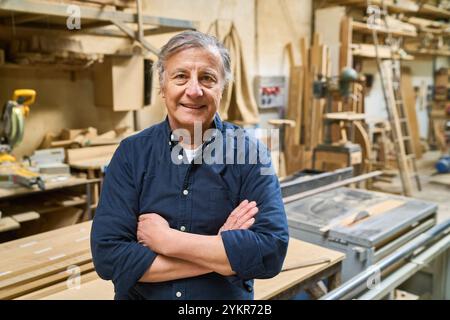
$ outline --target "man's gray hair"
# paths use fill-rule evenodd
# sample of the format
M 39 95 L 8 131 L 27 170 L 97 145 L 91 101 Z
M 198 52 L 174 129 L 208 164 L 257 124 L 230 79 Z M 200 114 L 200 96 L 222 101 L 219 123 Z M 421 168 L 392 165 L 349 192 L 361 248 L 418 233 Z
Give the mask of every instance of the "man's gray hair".
M 169 57 L 176 53 L 189 48 L 201 48 L 210 49 L 212 48 L 218 50 L 222 61 L 222 70 L 224 81 L 224 88 L 232 78 L 230 56 L 228 51 L 220 41 L 216 37 L 197 31 L 192 31 L 188 30 L 178 34 L 173 37 L 161 48 L 156 66 L 161 87 L 163 86 L 164 78 L 165 64 Z

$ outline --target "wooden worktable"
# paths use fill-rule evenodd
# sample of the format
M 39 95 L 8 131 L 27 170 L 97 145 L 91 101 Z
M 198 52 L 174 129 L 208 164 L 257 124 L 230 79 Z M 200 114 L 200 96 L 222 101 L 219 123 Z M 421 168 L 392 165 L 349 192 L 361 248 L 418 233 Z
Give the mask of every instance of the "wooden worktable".
M 255 280 L 255 299 L 259 300 L 270 299 L 287 299 L 293 296 L 303 289 L 307 288 L 323 278 L 331 279 L 331 287 L 339 285 L 340 276 L 341 262 L 344 258 L 345 254 L 291 238 L 287 256 L 284 264 L 283 269 L 295 266 L 312 264 L 312 265 L 282 272 L 274 278 L 265 280 Z M 68 289 L 65 282 L 60 282 L 18 297 L 18 299 L 40 299 L 63 300 L 89 300 L 93 299 L 104 300 L 110 300 L 114 298 L 114 289 L 111 281 L 105 281 L 99 278 L 92 269 L 81 276 L 81 284 L 79 289 Z M 329 262 L 316 264 L 317 261 L 324 260 L 329 260 Z M 78 250 L 82 249 L 78 243 Z M 89 225 L 84 225 L 86 230 Z M 62 234 L 59 231 L 58 238 Z M 89 242 L 85 242 L 86 246 Z
M 330 282 L 328 288 L 333 289 L 340 284 L 340 277 L 341 263 L 346 254 L 292 238 L 290 238 L 288 252 L 282 269 L 284 269 L 298 265 L 312 265 L 290 270 L 283 271 L 274 278 L 262 280 L 261 279 L 255 280 L 255 300 L 278 299 L 289 299 L 303 289 L 307 288 L 324 278 L 328 278 Z M 330 260 L 326 262 L 315 264 L 321 260 Z
M 9 188 L 0 188 L 0 198 L 6 198 L 36 193 L 48 191 L 63 188 L 81 185 L 96 183 L 100 182 L 100 179 L 93 179 L 79 178 L 71 176 L 67 179 L 62 180 L 58 181 L 45 182 L 46 190 L 41 190 L 35 185 L 30 188 L 20 186 Z

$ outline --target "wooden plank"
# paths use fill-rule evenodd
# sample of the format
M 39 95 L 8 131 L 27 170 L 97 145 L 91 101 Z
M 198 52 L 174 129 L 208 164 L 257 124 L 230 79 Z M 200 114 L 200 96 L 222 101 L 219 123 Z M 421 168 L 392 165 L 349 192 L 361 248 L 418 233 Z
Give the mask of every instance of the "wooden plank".
M 101 157 L 108 156 L 112 156 L 116 149 L 117 149 L 118 145 L 114 145 L 112 146 L 104 146 L 92 147 L 72 149 L 67 150 L 68 154 L 67 160 L 69 164 L 70 164 L 76 161 L 85 160 Z
M 44 297 L 42 300 L 114 300 L 114 287 L 112 282 L 104 280 L 97 278 L 96 280 L 82 283 L 79 289 L 67 289 L 58 293 Z
M 381 8 L 383 8 L 385 4 L 389 13 L 418 13 L 419 7 L 414 1 L 406 0 L 402 0 L 401 2 L 390 0 L 370 0 L 370 5 L 375 5 Z M 367 7 L 367 0 L 328 0 L 323 4 L 327 6 L 340 5 L 350 6 Z
M 356 43 L 352 43 L 351 45 L 351 49 L 353 56 L 357 56 L 369 58 L 376 58 L 376 55 L 375 46 L 371 44 Z M 387 46 L 380 45 L 378 49 L 380 58 L 383 59 L 390 59 L 391 57 L 391 47 Z M 402 60 L 412 60 L 415 58 L 414 57 L 410 55 L 406 55 L 404 56 L 400 56 L 398 57 Z
M 370 138 L 362 123 L 358 121 L 356 121 L 353 123 L 355 131 L 355 142 L 361 146 L 362 152 L 362 165 L 360 174 L 372 171 L 371 163 L 372 155 L 372 146 Z
M 293 47 L 292 43 L 288 43 L 286 46 L 286 50 L 288 55 L 289 62 L 289 66 L 292 67 L 295 65 L 295 60 L 294 56 Z
M 84 185 L 90 183 L 99 182 L 99 179 L 93 179 L 79 178 L 72 176 L 66 180 L 60 181 L 47 181 L 45 185 L 46 185 L 46 190 L 54 190 L 74 186 L 80 185 Z M 17 196 L 26 194 L 41 193 L 43 192 L 36 185 L 30 188 L 18 186 L 17 187 L 5 189 L 6 188 L 0 188 L 0 198 L 4 198 Z
M 323 115 L 323 119 L 343 120 L 349 121 L 364 120 L 366 116 L 365 114 L 362 114 L 349 111 L 350 112 L 341 112 L 327 113 Z
M 340 48 L 339 71 L 346 67 L 352 67 L 353 63 L 352 58 L 352 54 L 350 49 L 350 45 L 352 42 L 352 33 L 353 19 L 350 17 L 343 17 L 340 28 L 340 40 L 341 44 Z
M 293 145 L 298 145 L 300 142 L 300 130 L 302 111 L 302 107 L 301 100 L 302 102 L 303 84 L 303 73 L 304 67 L 294 66 L 290 68 L 289 87 L 288 103 L 287 112 L 287 118 L 291 120 L 295 121 L 295 128 L 286 128 L 286 147 Z
M 18 229 L 20 228 L 20 224 L 15 220 L 10 217 L 7 217 L 0 219 L 0 232 L 4 232 L 13 230 Z
M 381 26 L 377 29 L 377 33 L 386 34 L 391 33 L 393 37 L 394 36 L 401 37 L 417 37 L 417 32 L 415 31 L 399 30 L 390 30 L 392 29 L 387 30 L 387 29 Z M 372 35 L 373 31 L 367 24 L 366 22 L 354 21 L 352 21 L 352 30 L 358 32 L 365 34 Z
M 0 289 L 0 299 L 12 299 L 38 290 L 68 279 L 70 277 L 70 273 L 67 272 L 68 264 L 64 269 L 57 273 L 44 277 L 38 278 L 32 281 L 4 289 Z M 94 266 L 92 262 L 87 263 L 78 265 L 80 273 L 90 272 L 94 270 Z
M 445 185 L 449 187 L 450 187 L 450 173 L 446 173 L 448 174 L 439 174 L 432 177 L 431 177 L 429 181 L 432 183 L 438 184 Z
M 60 292 L 67 290 L 76 291 L 84 289 L 84 285 L 89 282 L 100 281 L 104 281 L 99 278 L 98 274 L 94 271 L 95 272 L 89 272 L 81 275 L 80 280 L 80 289 L 74 288 L 67 288 L 67 282 L 65 281 L 60 282 L 41 289 L 32 292 L 21 296 L 14 299 L 15 300 L 28 300 L 47 299 L 47 297 L 51 296 Z M 84 294 L 82 294 L 82 298 L 87 296 Z M 93 299 L 88 300 L 95 300 L 95 298 L 91 298 Z M 109 282 L 108 280 L 104 282 Z
M 434 18 L 442 18 L 446 19 L 450 18 L 450 11 L 436 7 L 432 5 L 428 4 L 423 4 L 419 9 L 419 14 L 421 14 Z
M 312 90 L 313 80 L 313 75 L 311 71 L 311 66 L 310 62 L 312 53 L 309 49 L 305 38 L 302 38 L 300 44 L 302 56 L 302 61 L 304 68 L 304 78 L 303 85 L 304 83 L 303 96 L 303 104 L 302 127 L 302 131 L 301 141 L 303 145 L 305 145 L 307 151 L 311 150 L 310 142 L 311 138 L 312 123 L 311 122 L 311 108 L 313 107 Z M 303 166 L 308 167 L 308 163 L 306 161 Z
M 27 212 L 13 215 L 11 217 L 18 222 L 21 223 L 38 219 L 40 218 L 40 214 L 38 212 L 32 211 L 31 212 Z
M 17 240 L 6 243 L 0 245 L 0 254 L 3 258 L 0 262 L 0 288 L 4 288 L 12 285 L 31 281 L 44 275 L 52 274 L 70 264 L 75 264 L 90 259 L 90 256 L 84 258 L 83 255 L 90 254 L 90 244 L 89 240 L 90 226 L 90 222 L 72 226 Z
M 33 269 L 22 274 L 17 274 L 16 276 L 0 281 L 0 299 L 3 299 L 4 297 L 9 295 L 11 288 L 26 284 L 61 272 L 65 272 L 69 266 L 74 265 L 80 265 L 88 263 L 93 259 L 89 250 L 83 253 L 75 253 L 69 256 L 64 257 L 64 259 L 59 259 L 54 261 L 50 261 L 46 264 L 41 264 L 36 266 L 36 269 Z
M 344 259 L 345 254 L 329 249 L 292 238 L 290 238 L 287 254 L 282 268 L 288 268 L 295 265 L 308 264 L 307 262 L 320 260 L 329 261 L 321 264 L 307 266 L 282 272 L 272 279 L 256 279 L 254 284 L 255 300 L 262 300 L 269 299 L 310 278 L 314 275 L 333 266 Z
M 287 254 L 283 267 L 287 271 L 283 271 L 278 275 L 271 279 L 267 279 L 263 280 L 259 279 L 255 280 L 255 300 L 269 299 L 283 292 L 321 272 L 334 266 L 343 260 L 346 254 L 292 238 L 290 238 Z M 52 286 L 17 298 L 17 299 L 72 300 L 112 300 L 114 296 L 114 289 L 112 283 L 98 278 L 96 274 L 92 272 L 81 276 L 81 285 L 79 289 L 68 289 L 65 282 L 61 282 Z
M 67 150 L 67 161 L 69 165 L 75 168 L 84 169 L 100 169 L 104 166 L 108 164 L 118 146 L 119 145 L 108 145 L 104 146 L 100 146 L 84 148 L 72 149 Z
M 5 51 L 2 49 L 0 49 L 0 65 L 6 64 L 5 63 Z
M 412 140 L 413 151 L 417 159 L 420 159 L 422 156 L 422 150 L 420 138 L 420 130 L 417 117 L 416 106 L 416 102 L 414 89 L 412 83 L 412 78 L 411 69 L 407 67 L 402 67 L 401 72 L 401 79 L 400 83 L 401 87 L 401 93 L 406 113 L 406 117 L 408 122 L 407 125 L 409 125 L 409 130 Z

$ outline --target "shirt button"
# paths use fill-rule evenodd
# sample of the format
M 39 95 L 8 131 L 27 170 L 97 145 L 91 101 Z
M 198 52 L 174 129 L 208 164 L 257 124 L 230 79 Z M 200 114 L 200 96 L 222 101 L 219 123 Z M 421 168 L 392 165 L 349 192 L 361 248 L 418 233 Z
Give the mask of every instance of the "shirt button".
M 181 160 L 183 159 L 183 157 L 180 153 L 180 155 L 178 155 L 178 159 Z
M 188 195 L 188 190 L 186 189 L 184 190 L 183 191 L 183 195 Z
M 179 291 L 177 292 L 176 293 L 176 297 L 180 298 L 182 295 L 183 294 Z
M 184 232 L 186 229 L 186 227 L 185 226 L 181 226 L 180 229 L 180 230 Z

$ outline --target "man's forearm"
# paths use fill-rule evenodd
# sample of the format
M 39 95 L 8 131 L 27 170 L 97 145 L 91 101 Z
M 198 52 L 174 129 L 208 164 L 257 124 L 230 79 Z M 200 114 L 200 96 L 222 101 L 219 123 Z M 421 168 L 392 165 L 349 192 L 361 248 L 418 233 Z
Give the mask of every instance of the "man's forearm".
M 212 272 L 213 271 L 197 264 L 187 261 L 172 257 L 169 257 L 161 255 L 157 255 L 151 266 L 149 268 L 144 274 L 138 282 L 161 282 L 197 276 Z
M 230 275 L 235 274 L 230 265 L 221 236 L 219 235 L 211 236 L 199 235 L 190 233 L 182 232 L 172 229 L 167 242 L 163 249 L 163 254 L 172 257 L 188 261 L 223 275 Z

